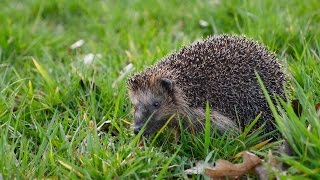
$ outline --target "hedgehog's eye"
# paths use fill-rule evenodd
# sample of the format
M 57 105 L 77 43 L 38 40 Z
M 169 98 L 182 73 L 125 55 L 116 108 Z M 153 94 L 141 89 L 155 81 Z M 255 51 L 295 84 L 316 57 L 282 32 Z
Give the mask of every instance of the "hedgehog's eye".
M 158 108 L 160 104 L 159 102 L 154 102 L 153 105 L 155 108 Z

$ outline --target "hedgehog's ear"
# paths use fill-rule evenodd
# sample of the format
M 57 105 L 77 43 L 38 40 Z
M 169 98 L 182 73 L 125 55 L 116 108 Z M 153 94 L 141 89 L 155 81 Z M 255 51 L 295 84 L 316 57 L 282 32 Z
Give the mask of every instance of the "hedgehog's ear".
M 172 92 L 173 90 L 174 82 L 171 80 L 167 78 L 162 78 L 161 77 L 160 82 L 163 88 L 169 92 Z

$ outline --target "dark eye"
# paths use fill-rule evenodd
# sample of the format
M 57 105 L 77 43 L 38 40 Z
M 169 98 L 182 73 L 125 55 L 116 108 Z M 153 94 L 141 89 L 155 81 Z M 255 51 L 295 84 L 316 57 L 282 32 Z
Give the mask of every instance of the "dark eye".
M 157 106 L 158 108 L 160 104 L 159 103 L 159 102 L 155 102 L 154 101 L 153 106 L 157 108 Z

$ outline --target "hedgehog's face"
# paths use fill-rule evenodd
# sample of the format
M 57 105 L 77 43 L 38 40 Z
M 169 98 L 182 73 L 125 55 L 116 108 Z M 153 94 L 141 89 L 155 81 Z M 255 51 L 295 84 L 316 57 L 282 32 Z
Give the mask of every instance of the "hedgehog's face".
M 138 133 L 147 122 L 144 132 L 145 135 L 152 134 L 156 132 L 164 126 L 170 117 L 176 113 L 177 109 L 176 104 L 173 97 L 174 87 L 174 83 L 170 80 L 166 78 L 161 78 L 158 80 L 152 82 L 151 86 L 140 88 L 136 88 L 130 87 L 133 84 L 129 84 L 129 91 L 130 98 L 133 106 L 134 113 L 134 123 L 133 128 L 135 133 Z M 169 126 L 173 124 L 170 123 Z

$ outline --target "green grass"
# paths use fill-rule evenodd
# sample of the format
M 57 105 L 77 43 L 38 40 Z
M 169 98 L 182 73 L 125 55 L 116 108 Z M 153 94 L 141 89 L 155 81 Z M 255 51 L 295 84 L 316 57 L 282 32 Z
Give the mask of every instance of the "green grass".
M 293 157 L 280 155 L 281 159 L 291 165 L 287 175 L 293 178 L 320 178 L 320 125 L 313 106 L 320 101 L 320 22 L 320 3 L 316 0 L 240 1 L 236 0 L 228 1 L 211 0 L 197 1 L 152 1 L 134 0 L 112 1 L 83 1 L 55 0 L 51 1 L 31 0 L 20 1 L 14 0 L 1 0 L 0 5 L 0 175 L 5 179 L 64 178 L 108 179 L 115 178 L 189 178 L 183 172 L 199 160 L 213 161 L 220 158 L 232 160 L 234 155 L 261 142 L 265 137 L 259 135 L 259 131 L 247 135 L 248 129 L 242 135 L 235 137 L 229 134 L 219 135 L 207 132 L 197 137 L 182 133 L 180 144 L 172 144 L 171 136 L 161 134 L 155 139 L 146 139 L 143 147 L 139 146 L 140 135 L 135 136 L 130 129 L 131 120 L 130 107 L 125 84 L 128 75 L 121 73 L 125 66 L 132 63 L 136 71 L 142 70 L 174 50 L 195 40 L 214 34 L 228 33 L 235 34 L 244 34 L 265 44 L 278 55 L 292 76 L 292 82 L 294 89 L 292 96 L 299 99 L 305 110 L 301 117 L 297 117 L 293 112 L 290 104 L 282 103 L 284 108 L 276 119 L 280 130 L 289 141 L 296 153 Z M 84 54 L 99 54 L 90 66 L 83 63 Z M 107 120 L 111 120 L 106 132 L 102 134 L 95 127 Z M 279 143 L 275 142 L 257 151 L 261 155 L 265 155 L 269 148 L 276 149 Z M 82 38 L 85 42 L 80 48 L 71 50 L 70 45 Z M 209 24 L 206 28 L 199 25 L 199 20 L 205 20 Z M 311 123 L 311 131 L 305 128 Z M 197 179 L 202 175 L 195 175 L 191 177 Z

